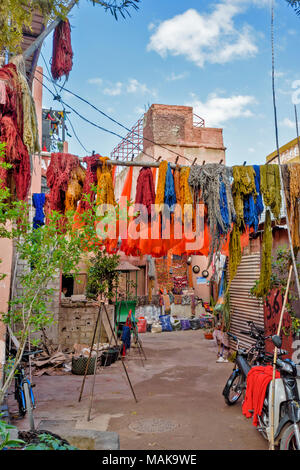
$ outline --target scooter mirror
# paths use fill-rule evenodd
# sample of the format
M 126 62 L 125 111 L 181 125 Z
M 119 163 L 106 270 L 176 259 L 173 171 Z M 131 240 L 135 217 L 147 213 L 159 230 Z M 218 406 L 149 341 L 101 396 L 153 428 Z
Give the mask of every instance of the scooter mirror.
M 272 337 L 272 341 L 274 345 L 278 348 L 281 348 L 282 344 L 282 340 L 280 336 L 276 335 L 273 335 Z

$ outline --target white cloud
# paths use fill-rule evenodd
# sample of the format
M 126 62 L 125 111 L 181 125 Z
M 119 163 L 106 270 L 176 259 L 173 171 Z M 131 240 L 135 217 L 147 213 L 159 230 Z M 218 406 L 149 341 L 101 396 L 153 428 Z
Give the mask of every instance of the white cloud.
M 185 72 L 184 72 L 180 74 L 176 74 L 173 72 L 172 71 L 171 75 L 168 76 L 166 80 L 169 81 L 174 81 L 181 80 L 187 77 L 188 74 Z
M 138 82 L 138 80 L 134 79 L 129 79 L 129 81 L 127 87 L 127 92 L 130 93 L 149 93 L 150 91 L 145 84 Z
M 241 27 L 235 27 L 234 22 L 234 17 L 245 10 L 245 7 L 249 5 L 249 0 L 225 0 L 217 5 L 216 4 L 212 13 L 200 13 L 194 9 L 190 9 L 170 19 L 163 21 L 160 25 L 155 28 L 147 47 L 148 51 L 154 51 L 163 57 L 167 57 L 168 54 L 175 56 L 181 55 L 190 61 L 194 62 L 197 66 L 202 67 L 207 63 L 216 63 L 223 64 L 233 60 L 251 57 L 257 54 L 258 50 L 257 46 L 255 42 L 252 28 L 246 24 Z
M 109 86 L 111 87 L 106 87 L 103 91 L 104 94 L 106 95 L 113 96 L 117 96 L 121 94 L 123 85 L 122 82 L 117 82 L 116 84 Z
M 256 102 L 254 96 L 240 95 L 233 95 L 229 97 L 223 97 L 219 96 L 215 93 L 213 93 L 208 96 L 206 103 L 194 97 L 192 102 L 186 103 L 189 106 L 193 106 L 194 110 L 194 113 L 202 117 L 205 121 L 206 125 L 211 127 L 223 125 L 225 122 L 235 118 L 246 117 L 254 116 L 250 108 L 248 107 Z
M 90 84 L 93 84 L 101 86 L 103 84 L 103 80 L 100 78 L 91 78 L 90 80 L 89 78 L 87 82 Z
M 290 128 L 295 129 L 295 122 L 292 121 L 288 118 L 284 118 L 280 123 L 282 126 Z

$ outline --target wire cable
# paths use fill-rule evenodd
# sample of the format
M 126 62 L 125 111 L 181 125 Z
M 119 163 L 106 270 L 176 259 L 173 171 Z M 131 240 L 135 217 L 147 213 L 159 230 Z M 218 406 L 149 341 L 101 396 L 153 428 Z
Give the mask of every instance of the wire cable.
M 145 152 L 140 150 L 139 146 L 125 137 L 122 136 L 113 131 L 107 129 L 91 121 L 82 115 L 75 109 L 71 106 L 63 101 L 59 95 L 55 95 L 46 85 L 35 76 L 34 78 L 46 89 L 53 97 L 53 99 L 58 101 L 68 108 L 70 109 L 77 115 L 86 122 L 99 129 L 107 133 L 114 135 L 123 140 L 125 140 L 132 145 L 141 153 L 150 158 L 155 160 L 155 158 Z
M 78 99 L 82 101 L 87 104 L 102 115 L 129 132 L 137 135 L 139 134 L 135 132 L 130 129 L 115 119 L 110 116 L 87 100 L 79 95 L 64 87 L 63 86 L 63 90 L 69 93 Z M 158 146 L 163 149 L 173 154 L 177 157 L 184 158 L 185 160 L 190 161 L 188 158 L 167 147 L 166 147 L 161 144 L 157 143 L 146 137 L 143 137 L 143 139 L 153 144 Z M 48 77 L 40 71 L 36 70 L 44 77 L 49 81 L 53 81 Z M 124 140 L 128 140 L 125 137 Z

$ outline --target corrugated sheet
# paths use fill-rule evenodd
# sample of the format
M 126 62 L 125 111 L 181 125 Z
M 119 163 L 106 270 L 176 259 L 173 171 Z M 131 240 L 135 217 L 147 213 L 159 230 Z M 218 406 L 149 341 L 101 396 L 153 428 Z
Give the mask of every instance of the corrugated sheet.
M 250 295 L 250 290 L 254 285 L 255 281 L 260 277 L 260 253 L 251 255 L 243 256 L 236 275 L 231 284 L 230 291 L 231 323 L 230 332 L 234 334 L 239 338 L 241 347 L 248 347 L 255 342 L 249 337 L 240 333 L 240 330 L 249 330 L 246 320 L 251 320 L 260 327 L 264 327 L 264 319 L 263 302 Z M 236 343 L 230 340 L 230 344 L 232 348 L 236 349 Z

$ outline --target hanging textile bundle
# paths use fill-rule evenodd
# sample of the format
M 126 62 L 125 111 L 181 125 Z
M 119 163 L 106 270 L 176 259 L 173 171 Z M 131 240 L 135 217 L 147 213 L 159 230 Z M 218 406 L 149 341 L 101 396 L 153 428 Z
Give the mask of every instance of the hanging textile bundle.
M 87 200 L 85 197 L 80 201 L 80 206 L 85 210 L 90 209 L 92 204 L 94 203 L 95 198 L 95 194 L 92 189 L 92 185 L 97 186 L 97 169 L 99 162 L 100 154 L 95 154 L 91 156 L 84 157 L 83 160 L 87 167 L 86 170 L 86 174 L 83 187 L 82 194 L 83 196 L 88 196 Z M 90 199 L 91 204 L 89 204 L 88 199 Z
M 142 204 L 146 206 L 148 214 L 149 216 L 151 213 L 151 206 L 155 204 L 155 191 L 152 170 L 149 168 L 142 168 L 139 173 L 137 181 L 136 192 L 135 204 Z
M 193 205 L 193 197 L 189 184 L 190 168 L 188 167 L 182 167 L 180 171 L 180 202 L 182 210 L 182 214 L 186 216 L 188 221 L 191 221 L 193 216 L 193 209 L 189 206 Z
M 82 196 L 83 187 L 85 179 L 85 172 L 80 164 L 72 170 L 65 197 L 65 213 L 68 211 L 75 211 L 77 208 L 77 204 L 80 200 Z
M 161 211 L 161 207 L 164 203 L 165 196 L 165 192 L 166 176 L 168 168 L 168 161 L 164 161 L 160 163 L 159 167 L 158 180 L 156 193 L 155 204 L 159 207 L 156 209 L 160 212 Z
M 44 225 L 44 221 L 45 215 L 43 210 L 45 203 L 45 194 L 43 193 L 34 193 L 32 196 L 33 207 L 34 206 L 36 210 L 35 215 L 33 219 L 33 228 L 36 229 Z
M 98 183 L 97 190 L 97 202 L 96 200 L 97 205 L 101 204 L 116 205 L 112 177 L 112 172 L 110 168 L 107 164 L 108 157 L 101 157 L 99 158 L 101 165 L 97 167 L 97 179 Z
M 280 180 L 279 165 L 266 165 L 268 164 L 260 166 L 261 186 L 261 192 L 263 196 L 264 205 L 269 207 L 272 213 L 276 220 L 278 220 L 280 216 L 281 204 L 281 185 Z
M 79 165 L 79 161 L 78 157 L 71 154 L 61 153 L 52 153 L 50 163 L 46 172 L 47 182 L 50 192 L 47 196 L 49 200 L 50 209 L 60 212 L 64 214 L 65 212 L 65 197 L 66 193 L 73 169 L 77 168 Z
M 262 251 L 263 249 L 262 256 L 260 277 L 258 282 L 253 291 L 254 295 L 257 297 L 261 297 L 265 296 L 269 293 L 270 287 L 270 283 L 272 271 L 272 261 L 271 257 L 272 251 L 272 227 L 271 214 L 269 210 L 267 210 L 266 215 L 263 238 Z
M 168 164 L 166 176 L 165 185 L 164 203 L 169 206 L 171 212 L 175 211 L 174 210 L 174 206 L 176 203 L 176 196 L 174 182 L 173 174 L 169 162 Z
M 23 141 L 26 146 L 29 154 L 39 153 L 40 149 L 38 133 L 38 127 L 36 111 L 35 104 L 27 81 L 26 76 L 26 71 L 24 59 L 22 55 L 19 55 L 12 58 L 11 62 L 15 64 L 22 93 L 23 115 L 23 136 L 22 134 Z
M 257 192 L 256 194 L 255 176 L 255 172 L 253 166 L 233 166 L 233 176 L 234 180 L 232 188 L 232 192 L 233 196 L 235 209 L 236 213 L 236 223 L 241 232 L 245 229 L 244 212 L 244 201 L 250 196 L 254 197 L 253 204 L 247 206 L 247 210 L 250 209 L 252 210 L 253 214 L 247 214 L 249 220 L 251 224 L 254 223 L 254 218 L 255 214 L 254 209 L 254 200 L 256 200 Z
M 283 165 L 282 168 L 283 186 L 285 191 L 286 201 L 286 205 L 287 213 L 291 229 L 291 235 L 292 243 L 296 256 L 300 248 L 300 213 L 299 209 L 300 191 L 300 187 L 299 183 L 300 179 L 300 164 L 294 163 L 290 163 L 292 164 Z
M 196 196 L 196 201 L 199 202 L 200 192 L 203 201 L 207 206 L 207 217 L 211 235 L 210 254 L 208 268 L 212 261 L 213 253 L 219 250 L 221 246 L 224 242 L 228 233 L 230 232 L 232 223 L 235 219 L 236 215 L 232 195 L 230 181 L 231 175 L 231 170 L 223 165 L 211 163 L 204 166 L 194 165 L 191 167 L 188 182 L 193 189 Z
M 66 21 L 61 21 L 55 29 L 53 37 L 53 48 L 51 70 L 52 76 L 54 80 L 60 79 L 64 74 L 68 78 L 69 74 L 72 69 L 73 63 L 72 61 L 73 57 L 73 53 L 71 43 L 71 30 L 69 20 L 64 20 Z
M 25 200 L 29 190 L 31 178 L 30 163 L 30 158 L 27 149 L 22 140 L 15 125 L 12 117 L 8 115 L 4 115 L 0 121 L 0 126 L 1 132 L 0 141 L 6 143 L 5 152 L 5 162 L 13 165 L 10 170 L 3 169 L 2 176 L 4 185 L 10 188 L 12 199 L 16 195 L 19 200 Z
M 176 165 L 176 167 L 174 171 L 174 185 L 176 197 L 177 204 L 181 204 L 181 200 L 180 183 L 180 169 L 179 165 Z
M 0 104 L 0 115 L 3 116 L 9 115 L 12 119 L 17 130 L 20 136 L 24 135 L 23 134 L 23 109 L 22 90 L 18 75 L 17 68 L 13 63 L 9 63 L 0 69 L 0 79 L 5 85 L 5 97 L 2 98 L 3 103 Z

